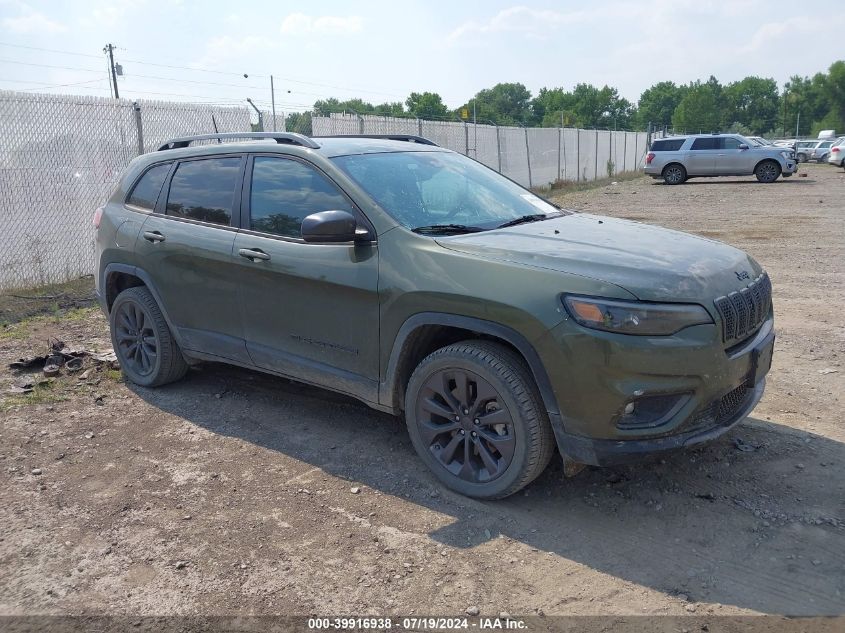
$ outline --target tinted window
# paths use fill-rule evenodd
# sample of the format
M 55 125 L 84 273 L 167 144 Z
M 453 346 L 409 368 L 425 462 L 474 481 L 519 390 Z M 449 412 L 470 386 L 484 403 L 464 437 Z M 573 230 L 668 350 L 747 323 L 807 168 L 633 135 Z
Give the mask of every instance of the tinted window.
M 179 164 L 173 176 L 167 201 L 167 215 L 189 218 L 217 224 L 229 225 L 232 213 L 235 191 L 238 182 L 241 158 L 237 157 L 189 161 Z
M 723 149 L 734 150 L 738 150 L 741 143 L 742 145 L 742 141 L 733 137 L 726 137 L 722 139 L 723 143 Z
M 153 210 L 165 179 L 170 169 L 171 163 L 154 166 L 146 171 L 141 178 L 136 184 L 127 200 L 127 204 L 131 204 L 140 207 Z
M 258 156 L 254 159 L 250 197 L 250 226 L 252 230 L 292 237 L 301 237 L 301 221 L 310 214 L 331 210 L 342 210 L 354 213 L 352 205 L 334 184 L 314 168 L 294 160 Z
M 657 140 L 652 143 L 651 151 L 675 151 L 679 150 L 686 139 L 667 139 L 665 140 Z
M 691 149 L 694 150 L 714 150 L 719 149 L 719 143 L 720 139 L 717 137 L 703 137 L 699 138 L 696 138 L 693 143 Z

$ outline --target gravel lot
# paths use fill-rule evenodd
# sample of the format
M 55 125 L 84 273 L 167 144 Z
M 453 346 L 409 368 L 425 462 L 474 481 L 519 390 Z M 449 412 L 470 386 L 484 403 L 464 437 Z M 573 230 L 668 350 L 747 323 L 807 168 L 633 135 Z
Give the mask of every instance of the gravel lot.
M 401 422 L 340 396 L 249 371 L 206 364 L 178 384 L 151 391 L 123 383 L 118 372 L 94 368 L 84 379 L 66 374 L 28 398 L 6 394 L 17 377 L 0 369 L 0 614 L 417 614 L 458 615 L 475 606 L 484 614 L 744 614 L 845 614 L 845 431 L 843 411 L 845 340 L 842 311 L 845 301 L 845 172 L 826 165 L 801 165 L 808 175 L 761 186 L 752 179 L 701 179 L 671 188 L 645 178 L 561 197 L 571 208 L 668 226 L 728 242 L 751 252 L 769 270 L 775 289 L 777 347 L 766 396 L 751 416 L 726 437 L 704 448 L 622 468 L 588 470 L 564 480 L 559 459 L 524 493 L 501 502 L 475 502 L 441 489 L 416 458 Z M 109 348 L 105 319 L 92 309 L 41 317 L 0 329 L 0 358 L 7 362 L 30 353 L 42 353 L 51 335 L 73 346 Z

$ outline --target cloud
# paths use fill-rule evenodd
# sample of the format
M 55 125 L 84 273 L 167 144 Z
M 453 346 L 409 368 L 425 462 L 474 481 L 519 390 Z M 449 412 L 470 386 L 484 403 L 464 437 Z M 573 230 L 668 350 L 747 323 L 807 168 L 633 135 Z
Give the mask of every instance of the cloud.
M 51 19 L 42 13 L 34 10 L 24 4 L 19 4 L 20 9 L 25 13 L 17 17 L 7 17 L 2 20 L 3 27 L 11 31 L 18 33 L 32 34 L 45 33 L 59 33 L 67 30 L 67 27 L 61 23 Z
M 447 41 L 454 43 L 476 36 L 494 33 L 516 33 L 527 37 L 543 39 L 562 26 L 582 22 L 593 18 L 605 13 L 608 9 L 599 10 L 595 9 L 564 12 L 546 9 L 535 9 L 523 6 L 514 6 L 500 11 L 489 19 L 483 21 L 471 20 L 458 27 L 449 34 Z
M 301 13 L 292 13 L 283 19 L 280 30 L 285 34 L 329 34 L 336 35 L 356 33 L 361 31 L 363 27 L 363 19 L 359 16 L 311 16 Z

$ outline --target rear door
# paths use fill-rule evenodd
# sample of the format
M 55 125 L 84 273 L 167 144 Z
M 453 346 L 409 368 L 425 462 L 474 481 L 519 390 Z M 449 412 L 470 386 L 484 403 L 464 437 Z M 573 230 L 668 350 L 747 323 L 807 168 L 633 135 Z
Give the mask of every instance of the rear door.
M 328 176 L 312 164 L 296 158 L 273 155 L 254 155 L 247 163 L 242 202 L 242 228 L 235 240 L 233 259 L 239 270 L 239 297 L 248 351 L 257 366 L 358 396 L 366 400 L 377 401 L 378 367 L 378 254 L 374 231 L 369 227 L 371 241 L 343 243 L 306 243 L 301 237 L 300 227 L 303 218 L 313 213 L 330 210 L 345 210 L 356 216 L 360 225 L 368 226 L 366 220 L 349 198 Z
M 243 338 L 240 312 L 237 304 L 239 267 L 233 262 L 232 251 L 237 230 L 236 225 L 239 214 L 241 181 L 245 160 L 245 156 L 229 154 L 179 161 L 175 166 L 153 213 L 148 216 L 136 241 L 138 264 L 150 277 L 164 309 L 172 324 L 177 330 L 184 348 L 239 362 L 249 363 Z
M 685 162 L 688 175 L 714 175 L 717 155 L 720 151 L 719 137 L 697 137 L 693 141 L 689 151 L 687 152 L 688 157 Z

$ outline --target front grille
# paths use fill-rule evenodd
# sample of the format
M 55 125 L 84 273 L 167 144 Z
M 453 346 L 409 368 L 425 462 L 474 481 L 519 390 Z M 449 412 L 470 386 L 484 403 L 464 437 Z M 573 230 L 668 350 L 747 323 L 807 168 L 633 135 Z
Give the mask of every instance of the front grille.
M 731 343 L 745 338 L 756 331 L 768 316 L 771 306 L 772 287 L 768 275 L 764 272 L 746 287 L 716 299 L 714 304 L 720 316 L 722 327 L 722 338 L 725 343 Z

